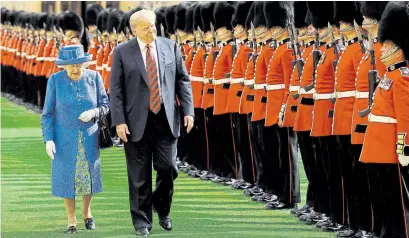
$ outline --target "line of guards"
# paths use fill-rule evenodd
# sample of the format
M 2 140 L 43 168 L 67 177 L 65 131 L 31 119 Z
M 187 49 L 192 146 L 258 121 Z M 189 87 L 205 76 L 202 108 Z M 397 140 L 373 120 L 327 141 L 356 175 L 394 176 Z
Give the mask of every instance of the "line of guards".
M 187 3 L 156 9 L 158 34 L 175 40 L 180 47 L 192 85 L 195 111 L 195 126 L 190 134 L 183 133 L 178 144 L 178 168 L 192 176 L 241 189 L 255 201 L 266 203 L 266 209 L 288 209 L 307 224 L 314 224 L 324 231 L 337 232 L 337 237 L 408 237 L 408 183 L 409 143 L 409 73 L 407 60 L 409 56 L 409 5 L 405 2 L 205 2 Z M 108 95 L 113 50 L 119 44 L 133 38 L 128 19 L 138 8 L 125 13 L 117 9 L 103 9 L 99 4 L 92 4 L 86 9 L 85 32 L 83 20 L 73 12 L 66 12 L 58 15 L 26 13 L 2 9 L 1 53 L 2 75 L 2 89 L 41 106 L 44 99 L 46 82 L 49 75 L 59 70 L 53 62 L 61 45 L 90 42 L 88 52 L 94 55 L 90 68 L 101 72 Z M 301 209 L 296 206 L 301 202 L 298 168 L 298 150 L 300 152 L 308 182 L 306 203 Z

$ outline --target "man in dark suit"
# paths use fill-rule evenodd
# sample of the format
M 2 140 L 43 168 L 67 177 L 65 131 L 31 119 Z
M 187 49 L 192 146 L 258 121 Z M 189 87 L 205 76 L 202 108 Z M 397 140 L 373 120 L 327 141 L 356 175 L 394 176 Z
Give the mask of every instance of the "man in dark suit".
M 141 10 L 130 16 L 130 25 L 136 38 L 115 48 L 113 56 L 113 64 L 111 69 L 110 90 L 112 109 L 112 125 L 116 127 L 117 134 L 125 143 L 125 151 L 127 163 L 131 217 L 137 236 L 148 236 L 152 225 L 152 207 L 158 213 L 160 225 L 167 230 L 171 230 L 170 210 L 174 188 L 173 181 L 177 178 L 176 157 L 177 138 L 180 133 L 180 125 L 178 101 L 180 102 L 184 115 L 184 125 L 188 133 L 193 126 L 194 111 L 191 86 L 185 66 L 179 50 L 173 41 L 156 36 L 155 19 L 155 13 L 148 10 Z M 157 171 L 156 188 L 152 194 L 152 157 L 154 169 Z

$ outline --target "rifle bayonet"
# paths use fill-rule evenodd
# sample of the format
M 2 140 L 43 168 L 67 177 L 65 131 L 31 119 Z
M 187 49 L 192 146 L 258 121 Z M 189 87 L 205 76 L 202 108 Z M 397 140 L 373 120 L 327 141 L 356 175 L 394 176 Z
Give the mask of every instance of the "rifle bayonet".
M 358 36 L 358 41 L 359 43 L 361 48 L 361 52 L 364 53 L 366 52 L 365 45 L 364 47 L 362 36 L 360 32 L 359 26 L 356 21 L 355 19 L 354 22 L 354 27 L 356 32 Z

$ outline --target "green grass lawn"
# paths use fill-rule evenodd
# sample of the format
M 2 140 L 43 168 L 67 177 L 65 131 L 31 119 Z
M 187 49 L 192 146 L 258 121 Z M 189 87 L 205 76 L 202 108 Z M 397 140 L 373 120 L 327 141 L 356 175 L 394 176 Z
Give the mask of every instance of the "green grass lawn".
M 2 237 L 67 237 L 63 232 L 66 227 L 66 218 L 63 200 L 59 198 L 51 197 L 50 190 L 50 160 L 47 155 L 41 137 L 40 116 L 2 98 L 1 103 L 1 160 L 2 164 L 1 173 L 1 223 Z M 174 230 L 170 232 L 165 231 L 158 225 L 156 216 L 154 216 L 154 226 L 151 232 L 151 236 L 176 237 L 316 237 L 332 237 L 335 235 L 318 231 L 312 226 L 304 225 L 286 211 L 271 211 L 265 210 L 263 204 L 252 202 L 247 197 L 243 196 L 241 190 L 234 190 L 228 187 L 198 180 L 181 173 L 175 184 L 175 193 L 172 211 Z M 96 220 L 97 229 L 93 231 L 86 231 L 81 218 L 80 201 L 77 206 L 77 215 L 79 232 L 75 237 L 135 237 L 129 211 L 128 190 L 125 157 L 122 149 L 115 148 L 102 151 L 102 164 L 104 191 L 96 196 L 93 202 L 93 215 Z M 306 185 L 306 179 L 301 166 L 301 184 L 302 194 L 305 195 Z

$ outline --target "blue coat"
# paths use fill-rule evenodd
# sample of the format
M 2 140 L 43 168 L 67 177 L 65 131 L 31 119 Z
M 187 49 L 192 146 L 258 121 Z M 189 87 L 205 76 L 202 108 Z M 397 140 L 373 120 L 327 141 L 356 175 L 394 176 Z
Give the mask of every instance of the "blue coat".
M 41 122 L 44 141 L 54 141 L 56 148 L 56 152 L 52 161 L 52 177 L 51 181 L 52 189 L 52 195 L 65 198 L 75 198 L 75 193 L 74 184 L 79 131 L 83 132 L 82 133 L 86 156 L 89 164 L 89 170 L 91 177 L 91 189 L 93 194 L 102 191 L 101 165 L 98 138 L 98 125 L 95 119 L 85 123 L 77 119 L 82 112 L 98 107 L 103 109 L 103 114 L 107 114 L 109 110 L 109 103 L 100 74 L 95 71 L 85 69 L 82 78 L 78 81 L 74 81 L 69 78 L 65 70 L 61 71 L 50 76 L 48 81 L 45 102 Z

